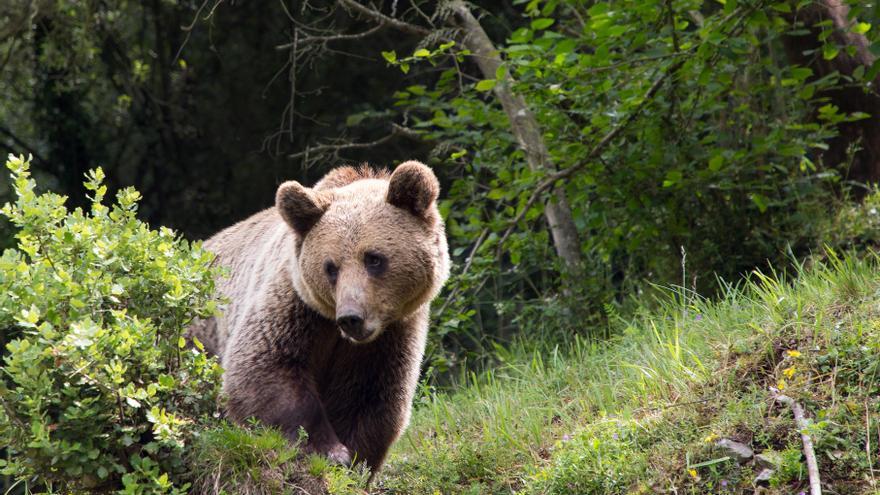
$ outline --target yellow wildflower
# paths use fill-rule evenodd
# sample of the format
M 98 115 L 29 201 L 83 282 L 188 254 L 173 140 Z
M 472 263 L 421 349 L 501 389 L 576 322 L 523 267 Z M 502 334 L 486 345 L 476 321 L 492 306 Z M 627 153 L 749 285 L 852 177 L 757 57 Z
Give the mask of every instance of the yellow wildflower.
M 715 434 L 714 433 L 710 433 L 709 435 L 705 437 L 703 441 L 706 443 L 710 443 L 719 437 Z
M 785 369 L 781 372 L 786 376 L 784 377 L 791 379 L 794 374 L 795 374 L 796 370 L 797 369 L 793 366 Z
M 785 352 L 789 355 L 787 356 L 789 356 L 793 358 L 797 358 L 801 356 L 801 354 L 799 351 L 795 350 L 789 350 Z
M 696 469 L 688 469 L 688 472 L 693 479 L 697 480 L 699 477 L 697 472 Z

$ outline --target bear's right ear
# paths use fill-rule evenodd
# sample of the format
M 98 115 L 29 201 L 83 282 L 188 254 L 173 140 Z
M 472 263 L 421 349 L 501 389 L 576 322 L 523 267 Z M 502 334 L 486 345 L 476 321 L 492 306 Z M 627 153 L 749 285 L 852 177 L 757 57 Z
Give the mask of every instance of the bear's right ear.
M 280 185 L 276 194 L 276 208 L 287 224 L 291 226 L 300 237 L 304 237 L 320 219 L 330 205 L 331 200 L 327 195 L 305 187 L 295 181 L 287 181 Z

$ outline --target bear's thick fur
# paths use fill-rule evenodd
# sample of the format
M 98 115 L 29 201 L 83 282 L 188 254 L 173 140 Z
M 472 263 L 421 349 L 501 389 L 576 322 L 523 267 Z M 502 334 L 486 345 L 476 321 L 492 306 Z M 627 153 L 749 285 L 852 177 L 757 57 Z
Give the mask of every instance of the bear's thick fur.
M 276 205 L 220 232 L 204 243 L 229 273 L 217 281 L 219 293 L 228 300 L 221 317 L 193 324 L 188 335 L 197 337 L 209 351 L 219 356 L 224 369 L 223 390 L 228 398 L 227 414 L 239 423 L 252 416 L 279 428 L 292 440 L 297 440 L 300 426 L 308 433 L 307 450 L 324 454 L 337 462 L 364 461 L 375 471 L 408 422 L 428 329 L 429 305 L 448 276 L 449 261 L 443 223 L 436 206 L 439 184 L 431 169 L 412 160 L 402 164 L 391 174 L 366 168 L 339 167 L 328 174 L 311 190 L 293 181 L 283 183 L 276 193 Z

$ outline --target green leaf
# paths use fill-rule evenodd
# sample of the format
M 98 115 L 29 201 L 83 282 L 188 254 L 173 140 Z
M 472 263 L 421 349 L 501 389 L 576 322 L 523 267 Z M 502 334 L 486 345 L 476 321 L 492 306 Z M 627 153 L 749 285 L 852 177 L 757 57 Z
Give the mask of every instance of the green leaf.
M 346 126 L 353 127 L 358 125 L 367 117 L 362 113 L 350 115 L 346 118 Z
M 812 98 L 815 92 L 815 85 L 806 85 L 801 88 L 798 92 L 798 97 L 805 100 Z
M 880 60 L 876 60 L 867 71 L 865 75 L 863 80 L 871 81 L 875 78 L 880 74 Z
M 554 24 L 555 20 L 551 18 L 540 18 L 532 21 L 531 24 L 531 28 L 535 30 L 542 30 L 547 28 Z
M 510 42 L 515 44 L 526 43 L 530 41 L 533 36 L 533 32 L 527 28 L 519 28 L 511 34 Z
M 857 80 L 862 80 L 866 69 L 866 65 L 859 65 L 853 70 L 852 74 L 853 78 Z
M 428 50 L 423 48 L 415 51 L 413 55 L 414 56 L 418 58 L 424 58 L 429 57 L 432 53 Z
M 512 264 L 517 265 L 520 263 L 521 259 L 521 251 L 518 249 L 512 249 L 508 251 L 510 256 L 511 262 Z
M 608 12 L 610 8 L 608 3 L 604 2 L 597 2 L 586 11 L 592 17 L 597 17 L 604 16 Z
M 397 60 L 396 51 L 383 51 L 381 53 L 384 59 L 388 62 L 394 64 Z
M 857 34 L 865 34 L 870 30 L 872 26 L 870 23 L 862 22 L 858 22 L 853 26 L 852 31 Z
M 782 2 L 779 3 L 771 4 L 770 8 L 778 12 L 785 13 L 790 13 L 791 11 L 791 7 L 788 3 Z
M 682 172 L 678 170 L 672 170 L 667 173 L 666 178 L 663 182 L 663 187 L 670 187 L 678 183 L 682 180 L 683 176 Z
M 414 85 L 406 88 L 407 90 L 408 91 L 414 95 L 421 96 L 425 95 L 426 91 L 426 89 L 424 85 Z
M 791 77 L 799 81 L 803 81 L 810 77 L 813 73 L 812 69 L 805 67 L 795 67 L 791 69 Z
M 761 213 L 763 213 L 767 210 L 768 206 L 768 198 L 760 193 L 753 193 L 749 196 L 752 201 L 758 208 Z
M 40 317 L 40 311 L 36 306 L 32 304 L 30 309 L 21 309 L 21 317 L 18 322 L 23 326 L 34 327 Z
M 484 92 L 492 90 L 496 85 L 496 79 L 486 79 L 478 82 L 475 86 L 476 90 Z
M 832 60 L 837 57 L 839 53 L 839 49 L 836 45 L 826 44 L 823 47 L 823 58 L 826 60 Z
M 714 172 L 719 171 L 722 167 L 724 162 L 724 158 L 721 154 L 714 156 L 709 160 L 709 169 Z

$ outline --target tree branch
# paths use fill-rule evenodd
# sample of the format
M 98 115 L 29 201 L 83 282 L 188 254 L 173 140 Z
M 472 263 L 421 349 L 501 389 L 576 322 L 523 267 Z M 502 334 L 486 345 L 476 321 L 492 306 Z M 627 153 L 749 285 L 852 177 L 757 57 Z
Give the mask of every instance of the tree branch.
M 321 154 L 329 152 L 337 153 L 346 150 L 371 148 L 385 143 L 398 136 L 402 136 L 410 138 L 417 136 L 412 130 L 393 124 L 391 132 L 387 135 L 373 141 L 358 143 L 324 144 L 311 147 L 308 147 L 303 151 L 288 155 L 288 158 L 295 159 L 306 157 L 313 154 Z
M 386 27 L 385 24 L 378 23 L 373 27 L 361 33 L 351 34 L 326 35 L 322 36 L 312 35 L 307 34 L 296 41 L 275 46 L 275 50 L 283 50 L 291 48 L 295 44 L 319 43 L 323 43 L 335 41 L 354 40 L 365 38 L 377 32 Z
M 29 30 L 34 22 L 46 15 L 45 11 L 51 6 L 51 0 L 30 0 L 22 13 L 18 18 L 14 18 L 8 23 L 0 28 L 0 43 L 5 42 L 8 38 L 16 36 L 22 32 Z
M 46 163 L 46 161 L 39 152 L 37 152 L 34 148 L 11 132 L 12 131 L 3 126 L 0 126 L 0 135 L 5 135 L 12 141 L 14 145 L 19 147 L 26 151 L 34 157 L 38 162 L 42 163 Z
M 475 258 L 477 252 L 482 245 L 490 229 L 488 227 L 483 229 L 480 235 L 474 244 L 467 258 L 463 269 L 458 275 L 458 279 L 455 286 L 445 298 L 445 302 L 439 309 L 438 314 L 442 315 L 448 307 L 452 306 L 461 287 L 461 277 L 467 274 Z
M 409 34 L 425 36 L 431 33 L 431 30 L 417 25 L 408 23 L 386 15 L 372 8 L 362 5 L 355 0 L 338 0 L 340 4 L 348 9 L 384 26 L 390 27 Z
M 581 162 L 571 167 L 559 171 L 550 175 L 537 185 L 524 206 L 510 224 L 500 239 L 498 245 L 500 249 L 515 227 L 524 217 L 531 206 L 540 198 L 542 193 L 550 188 L 558 181 L 568 178 L 588 165 L 593 159 L 597 158 L 612 141 L 631 124 L 657 93 L 671 74 L 675 72 L 683 65 L 684 61 L 678 61 L 671 65 L 667 71 L 655 80 L 637 107 L 610 131 L 595 145 Z
M 184 39 L 177 51 L 172 62 L 176 62 L 179 58 L 183 50 L 188 43 L 201 13 L 208 4 L 209 0 L 205 0 L 198 8 L 190 24 L 186 26 L 181 26 L 181 28 L 186 34 Z M 215 4 L 211 9 L 209 13 L 203 20 L 207 20 L 211 18 L 216 10 L 223 1 L 224 0 L 215 0 Z
M 508 118 L 511 132 L 525 153 L 528 166 L 532 171 L 545 172 L 557 170 L 551 159 L 541 127 L 523 96 L 514 89 L 514 80 L 508 71 L 500 79 L 497 75 L 502 63 L 498 50 L 480 23 L 474 16 L 467 4 L 460 0 L 456 0 L 450 4 L 455 14 L 455 22 L 462 30 L 464 34 L 463 45 L 472 52 L 472 56 L 485 79 L 497 79 L 493 92 Z M 556 253 L 565 264 L 566 272 L 575 280 L 583 268 L 579 235 L 564 190 L 558 188 L 555 192 L 555 201 L 547 205 L 543 213 L 549 227 Z

